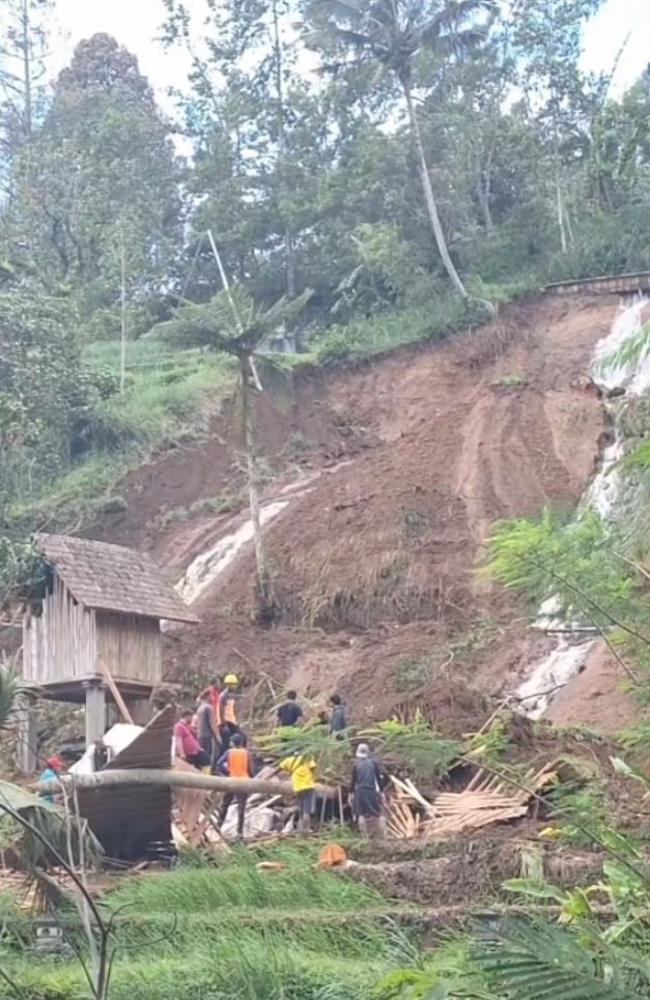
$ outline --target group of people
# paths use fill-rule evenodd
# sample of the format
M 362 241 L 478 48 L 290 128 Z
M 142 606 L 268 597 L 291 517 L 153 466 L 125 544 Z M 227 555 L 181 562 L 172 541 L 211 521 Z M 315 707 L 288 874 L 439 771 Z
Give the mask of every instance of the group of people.
M 324 711 L 319 712 L 317 723 L 326 727 L 331 735 L 340 736 L 347 728 L 347 714 L 340 695 L 336 693 L 329 698 L 330 712 Z M 289 690 L 286 696 L 286 700 L 277 708 L 277 725 L 281 728 L 297 726 L 302 724 L 305 718 L 303 710 L 297 701 L 297 691 Z
M 200 694 L 196 710 L 187 709 L 183 711 L 174 729 L 174 755 L 195 767 L 213 773 L 218 770 L 219 762 L 227 753 L 231 746 L 241 747 L 246 745 L 247 739 L 238 722 L 239 678 L 231 672 L 224 679 L 222 688 L 218 679 L 214 679 Z
M 367 744 L 362 743 L 357 746 L 353 765 L 349 792 L 352 811 L 358 823 L 360 832 L 367 837 L 386 837 L 386 823 L 384 813 L 385 794 L 389 781 L 389 776 L 381 764 L 374 759 Z M 278 765 L 283 770 L 289 772 L 298 806 L 298 819 L 300 832 L 307 833 L 311 828 L 311 818 L 315 807 L 317 785 L 316 781 L 317 765 L 313 757 L 301 753 L 283 758 Z
M 256 775 L 257 763 L 238 720 L 239 678 L 231 673 L 224 678 L 223 687 L 216 679 L 200 693 L 196 710 L 183 710 L 174 728 L 174 755 L 192 766 L 212 774 L 219 774 L 234 779 L 249 779 Z M 350 784 L 350 804 L 360 830 L 366 836 L 385 836 L 384 798 L 389 779 L 385 769 L 373 757 L 367 744 L 361 742 L 356 749 Z M 310 755 L 296 752 L 279 759 L 278 767 L 289 775 L 298 804 L 298 821 L 300 832 L 310 832 L 317 794 L 317 761 Z M 335 738 L 342 738 L 347 728 L 347 714 L 340 695 L 334 694 L 329 698 L 330 712 L 319 712 L 315 724 L 324 727 Z M 307 720 L 294 690 L 290 690 L 276 710 L 276 723 L 280 731 L 305 724 Z M 237 804 L 237 834 L 243 836 L 247 795 L 241 789 L 223 795 L 218 818 L 222 825 L 233 802 Z M 59 755 L 53 755 L 47 759 L 41 783 L 54 783 L 65 768 L 65 763 Z M 95 756 L 109 753 L 102 739 L 92 748 Z M 40 792 L 47 801 L 54 801 L 54 792 Z M 107 762 L 103 755 L 96 765 Z
M 235 674 L 227 674 L 222 686 L 216 678 L 200 693 L 196 710 L 184 710 L 174 729 L 175 755 L 194 767 L 235 779 L 250 778 L 256 774 L 256 760 L 247 745 L 247 738 L 238 721 L 239 679 Z M 373 758 L 367 745 L 362 743 L 357 746 L 350 784 L 350 803 L 362 833 L 368 836 L 385 835 L 383 806 L 388 777 L 382 766 Z M 294 753 L 280 759 L 278 767 L 289 775 L 298 804 L 298 825 L 301 832 L 309 833 L 317 795 L 317 762 L 309 755 Z M 334 738 L 342 738 L 348 726 L 347 713 L 340 695 L 334 692 L 329 699 L 329 711 L 321 711 L 314 723 L 325 727 Z M 279 730 L 300 726 L 308 722 L 295 690 L 289 690 L 284 701 L 276 708 L 276 724 Z M 237 804 L 237 835 L 243 836 L 247 795 L 240 790 L 223 795 L 218 819 L 222 824 L 233 802 Z

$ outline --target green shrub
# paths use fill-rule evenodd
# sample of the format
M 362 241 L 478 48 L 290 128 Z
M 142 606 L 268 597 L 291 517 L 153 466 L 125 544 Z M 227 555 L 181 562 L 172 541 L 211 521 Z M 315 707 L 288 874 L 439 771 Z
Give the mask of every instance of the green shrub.
M 382 313 L 370 317 L 353 320 L 344 325 L 334 325 L 316 339 L 316 351 L 318 363 L 324 364 L 340 361 L 346 358 L 363 359 L 392 350 L 401 345 L 440 338 L 455 325 L 460 325 L 464 310 L 462 300 L 449 296 L 440 303 L 434 304 L 430 307 Z
M 207 429 L 210 413 L 234 385 L 231 363 L 225 357 L 198 352 L 186 355 L 176 351 L 172 368 L 148 367 L 129 373 L 124 394 L 98 390 L 94 405 L 84 410 L 83 423 L 77 429 L 77 463 L 61 475 L 35 487 L 31 495 L 22 494 L 10 509 L 12 519 L 17 523 L 39 524 L 46 518 L 52 527 L 79 518 L 83 521 L 103 510 L 108 499 L 115 496 L 115 483 L 132 467 L 153 451 L 167 446 L 178 440 L 196 436 Z M 102 365 L 101 385 L 113 385 L 111 373 L 119 362 L 119 343 L 107 342 L 94 344 L 85 352 L 86 363 L 95 362 Z M 139 341 L 129 347 L 141 357 L 151 357 L 153 344 Z

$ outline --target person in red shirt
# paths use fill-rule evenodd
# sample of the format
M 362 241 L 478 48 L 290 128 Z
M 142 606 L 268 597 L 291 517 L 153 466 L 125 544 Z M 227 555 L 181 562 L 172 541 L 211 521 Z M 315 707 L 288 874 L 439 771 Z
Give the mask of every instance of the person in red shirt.
M 213 678 L 208 686 L 202 691 L 199 696 L 202 699 L 208 696 L 214 714 L 213 721 L 213 725 L 216 729 L 217 722 L 219 699 L 221 692 L 221 680 L 218 678 Z
M 185 710 L 174 728 L 174 755 L 197 768 L 209 767 L 211 763 L 211 755 L 203 750 L 196 737 L 191 727 L 193 714 L 191 710 Z

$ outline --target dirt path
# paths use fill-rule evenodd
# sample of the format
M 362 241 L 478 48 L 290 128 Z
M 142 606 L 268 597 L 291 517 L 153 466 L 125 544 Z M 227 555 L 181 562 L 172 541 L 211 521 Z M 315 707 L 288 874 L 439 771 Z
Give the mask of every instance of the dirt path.
M 436 347 L 406 350 L 358 369 L 302 376 L 290 389 L 269 392 L 259 405 L 267 455 L 283 473 L 267 490 L 267 502 L 276 499 L 286 485 L 312 475 L 308 488 L 298 488 L 265 529 L 283 615 L 282 623 L 270 633 L 250 625 L 253 566 L 251 545 L 246 545 L 210 585 L 202 588 L 196 606 L 205 623 L 194 631 L 169 633 L 166 656 L 169 673 L 193 683 L 194 676 L 231 667 L 252 675 L 261 669 L 278 683 L 290 679 L 304 694 L 319 695 L 336 685 L 348 697 L 355 714 L 369 716 L 415 701 L 447 716 L 470 714 L 477 702 L 453 689 L 455 684 L 493 691 L 524 670 L 530 658 L 545 642 L 510 621 L 519 614 L 503 596 L 475 586 L 475 565 L 490 525 L 498 518 L 537 513 L 545 503 L 574 506 L 593 472 L 604 430 L 604 410 L 586 377 L 594 345 L 610 328 L 618 299 L 547 299 L 508 308 L 498 325 Z M 180 578 L 193 561 L 245 523 L 246 511 L 218 515 L 201 513 L 160 527 L 160 514 L 167 508 L 222 494 L 237 484 L 237 443 L 224 416 L 207 442 L 164 457 L 125 484 L 128 512 L 103 525 L 104 537 L 149 549 Z M 494 623 L 494 634 L 475 657 L 452 651 L 487 618 Z

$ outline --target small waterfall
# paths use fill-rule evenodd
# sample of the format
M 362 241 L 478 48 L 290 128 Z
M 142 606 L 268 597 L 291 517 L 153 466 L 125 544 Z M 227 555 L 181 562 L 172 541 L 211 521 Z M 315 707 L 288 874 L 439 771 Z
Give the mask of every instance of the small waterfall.
M 253 540 L 253 524 L 249 518 L 234 531 L 220 539 L 208 550 L 202 553 L 190 564 L 183 577 L 176 586 L 176 590 L 186 603 L 192 605 L 204 592 L 234 561 L 242 547 Z M 289 505 L 289 499 L 268 504 L 260 511 L 260 521 L 263 526 L 271 521 Z
M 517 689 L 517 697 L 521 702 L 525 714 L 532 719 L 539 719 L 544 715 L 558 691 L 563 687 L 583 669 L 589 653 L 595 643 L 594 639 L 576 644 L 571 644 L 565 637 L 558 641 L 556 648 L 535 668 L 532 676 Z
M 248 518 L 235 529 L 220 538 L 211 547 L 194 558 L 176 585 L 176 590 L 186 603 L 190 605 L 203 596 L 207 589 L 216 583 L 221 575 L 231 566 L 243 549 L 253 541 L 253 522 Z M 286 485 L 279 491 L 275 498 L 264 503 L 260 512 L 260 521 L 263 528 L 275 519 L 293 502 L 308 495 L 313 484 L 323 476 L 332 476 L 352 464 L 351 460 L 344 460 L 329 468 L 317 470 Z
M 565 634 L 557 640 L 555 649 L 536 666 L 528 679 L 520 685 L 515 694 L 521 705 L 521 711 L 532 719 L 539 719 L 546 712 L 557 692 L 581 672 L 595 643 L 594 632 L 579 623 L 567 623 L 558 618 L 560 607 L 558 598 L 551 596 L 540 607 L 535 627 L 546 632 L 562 629 Z M 603 391 L 624 390 L 627 398 L 638 396 L 650 387 L 650 351 L 642 352 L 635 360 L 618 364 L 612 358 L 623 347 L 630 344 L 640 331 L 647 298 L 639 298 L 630 306 L 621 308 L 613 324 L 611 333 L 596 345 L 591 372 L 593 380 Z M 619 462 L 624 453 L 624 441 L 615 421 L 615 441 L 604 450 L 600 469 L 587 489 L 578 508 L 579 512 L 593 508 L 603 519 L 612 518 L 619 498 L 620 484 Z M 590 638 L 585 639 L 585 632 L 590 632 Z
M 635 338 L 641 329 L 643 311 L 648 299 L 641 297 L 628 308 L 622 308 L 613 325 L 612 332 L 596 345 L 592 373 L 593 380 L 603 391 L 624 390 L 627 398 L 639 396 L 650 386 L 650 354 L 643 354 L 634 361 L 617 365 L 613 359 L 617 352 Z M 614 442 L 605 449 L 600 469 L 586 492 L 583 505 L 596 510 L 605 519 L 611 517 L 616 506 L 620 484 L 618 464 L 624 453 L 624 441 L 617 431 Z
M 603 390 L 626 389 L 632 396 L 638 396 L 650 387 L 650 351 L 642 352 L 637 360 L 617 365 L 613 356 L 639 333 L 642 325 L 643 315 L 648 299 L 640 295 L 630 307 L 622 307 L 613 325 L 611 333 L 596 344 L 592 372 L 593 379 Z

